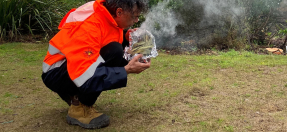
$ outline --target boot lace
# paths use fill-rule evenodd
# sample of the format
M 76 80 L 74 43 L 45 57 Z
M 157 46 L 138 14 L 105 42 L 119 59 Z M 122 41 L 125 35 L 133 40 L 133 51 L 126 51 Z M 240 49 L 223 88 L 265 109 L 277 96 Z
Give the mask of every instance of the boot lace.
M 87 116 L 92 117 L 94 114 L 99 113 L 95 108 L 96 107 L 90 106 L 84 106 L 85 111 L 87 111 Z

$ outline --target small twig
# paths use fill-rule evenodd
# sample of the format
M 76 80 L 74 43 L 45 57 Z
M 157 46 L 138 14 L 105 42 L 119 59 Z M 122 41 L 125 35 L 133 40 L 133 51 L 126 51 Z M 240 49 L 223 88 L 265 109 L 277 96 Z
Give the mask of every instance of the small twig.
M 14 120 L 11 120 L 11 121 L 0 123 L 3 124 L 8 124 L 14 122 Z

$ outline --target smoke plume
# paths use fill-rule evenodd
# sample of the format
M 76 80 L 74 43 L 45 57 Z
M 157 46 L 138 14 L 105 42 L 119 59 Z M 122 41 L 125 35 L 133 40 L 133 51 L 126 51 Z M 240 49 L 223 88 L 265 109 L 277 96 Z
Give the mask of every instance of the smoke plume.
M 162 36 L 160 37 L 170 36 L 174 35 L 176 33 L 175 29 L 178 24 L 180 24 L 180 20 L 176 19 L 175 20 L 175 15 L 173 11 L 170 9 L 166 8 L 166 7 L 169 2 L 169 0 L 164 0 L 166 1 L 161 2 L 156 6 L 152 8 L 148 14 L 146 15 L 146 19 L 144 23 L 141 26 L 141 28 L 144 28 L 150 31 L 156 36 Z
M 238 3 L 238 0 L 178 0 L 174 1 L 168 0 L 164 0 L 151 8 L 149 13 L 145 16 L 146 20 L 141 26 L 141 28 L 144 28 L 150 31 L 156 38 L 156 42 L 159 47 L 168 47 L 181 46 L 186 42 L 190 42 L 188 46 L 194 46 L 194 47 L 208 43 L 214 39 L 213 35 L 216 33 L 218 37 L 223 37 L 227 36 L 231 28 L 239 28 L 235 31 L 237 31 L 239 35 L 247 25 L 244 21 L 246 18 L 246 8 Z M 240 2 L 251 2 L 248 0 L 243 0 Z M 271 3 L 275 0 L 265 0 Z M 283 0 L 282 4 L 286 3 L 287 0 Z M 267 7 L 270 5 L 264 5 Z

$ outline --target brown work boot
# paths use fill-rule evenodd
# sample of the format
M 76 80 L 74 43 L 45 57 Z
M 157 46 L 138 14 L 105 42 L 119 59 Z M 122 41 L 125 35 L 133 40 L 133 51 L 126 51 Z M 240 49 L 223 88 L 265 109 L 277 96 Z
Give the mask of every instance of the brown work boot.
M 78 125 L 84 128 L 86 128 L 90 129 L 97 128 L 97 129 L 108 126 L 110 122 L 108 116 L 95 110 L 95 108 L 91 106 L 86 106 L 82 104 L 78 101 L 74 99 L 73 100 L 68 112 L 67 118 L 66 118 L 68 123 L 72 125 Z

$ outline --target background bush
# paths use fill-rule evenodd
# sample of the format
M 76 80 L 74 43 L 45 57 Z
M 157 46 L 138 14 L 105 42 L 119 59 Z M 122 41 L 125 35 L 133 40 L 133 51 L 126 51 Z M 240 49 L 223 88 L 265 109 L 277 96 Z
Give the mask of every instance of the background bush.
M 200 0 L 202 1 L 194 0 L 169 0 L 169 4 L 165 7 L 169 9 L 176 15 L 175 19 L 181 20 L 181 23 L 176 26 L 176 34 L 171 36 L 156 36 L 159 41 L 159 46 L 163 48 L 174 48 L 187 46 L 186 48 L 194 47 L 204 49 L 216 48 L 221 50 L 228 49 L 242 49 L 255 50 L 256 46 L 265 45 L 270 41 L 271 37 L 275 35 L 278 31 L 278 26 L 286 25 L 282 18 L 283 12 L 279 10 L 283 0 L 232 0 L 234 1 L 226 0 Z M 151 0 L 152 7 L 163 0 Z M 154 23 L 154 27 L 159 30 L 161 29 L 158 23 Z
M 81 4 L 87 0 L 75 0 L 71 1 L 67 0 L 0 0 L 0 16 L 3 16 L 0 22 L 0 42 L 5 40 L 6 41 L 19 41 L 21 35 L 30 34 L 34 35 L 37 34 L 43 34 L 44 32 L 44 37 L 47 36 L 57 29 L 58 24 L 62 18 L 72 7 L 76 7 Z
M 159 35 L 155 34 L 159 48 L 175 48 L 182 47 L 187 50 L 206 49 L 216 48 L 221 50 L 228 49 L 240 49 L 255 50 L 257 46 L 270 44 L 272 37 L 278 35 L 278 30 L 283 31 L 286 27 L 286 22 L 282 19 L 283 13 L 280 9 L 280 6 L 283 0 L 211 0 L 169 0 L 165 8 L 175 14 L 173 19 L 182 21 L 176 26 L 175 31 L 177 33 L 171 36 L 165 35 Z M 4 0 L 0 0 L 0 15 L 4 17 L 0 22 L 0 43 L 6 41 L 19 41 L 24 36 L 35 37 L 40 36 L 40 39 L 48 40 L 58 31 L 57 28 L 59 23 L 63 17 L 71 8 L 75 8 L 89 0 Z M 164 25 L 167 24 L 161 21 L 167 21 L 163 19 L 164 20 L 153 22 L 153 30 L 157 30 L 160 32 Z M 149 0 L 149 5 L 151 9 L 159 3 L 161 3 L 168 0 Z M 218 15 L 215 10 L 210 10 L 211 14 L 206 13 L 206 7 L 210 3 L 219 11 Z M 140 16 L 140 22 L 133 27 L 138 27 L 146 20 L 145 16 Z

